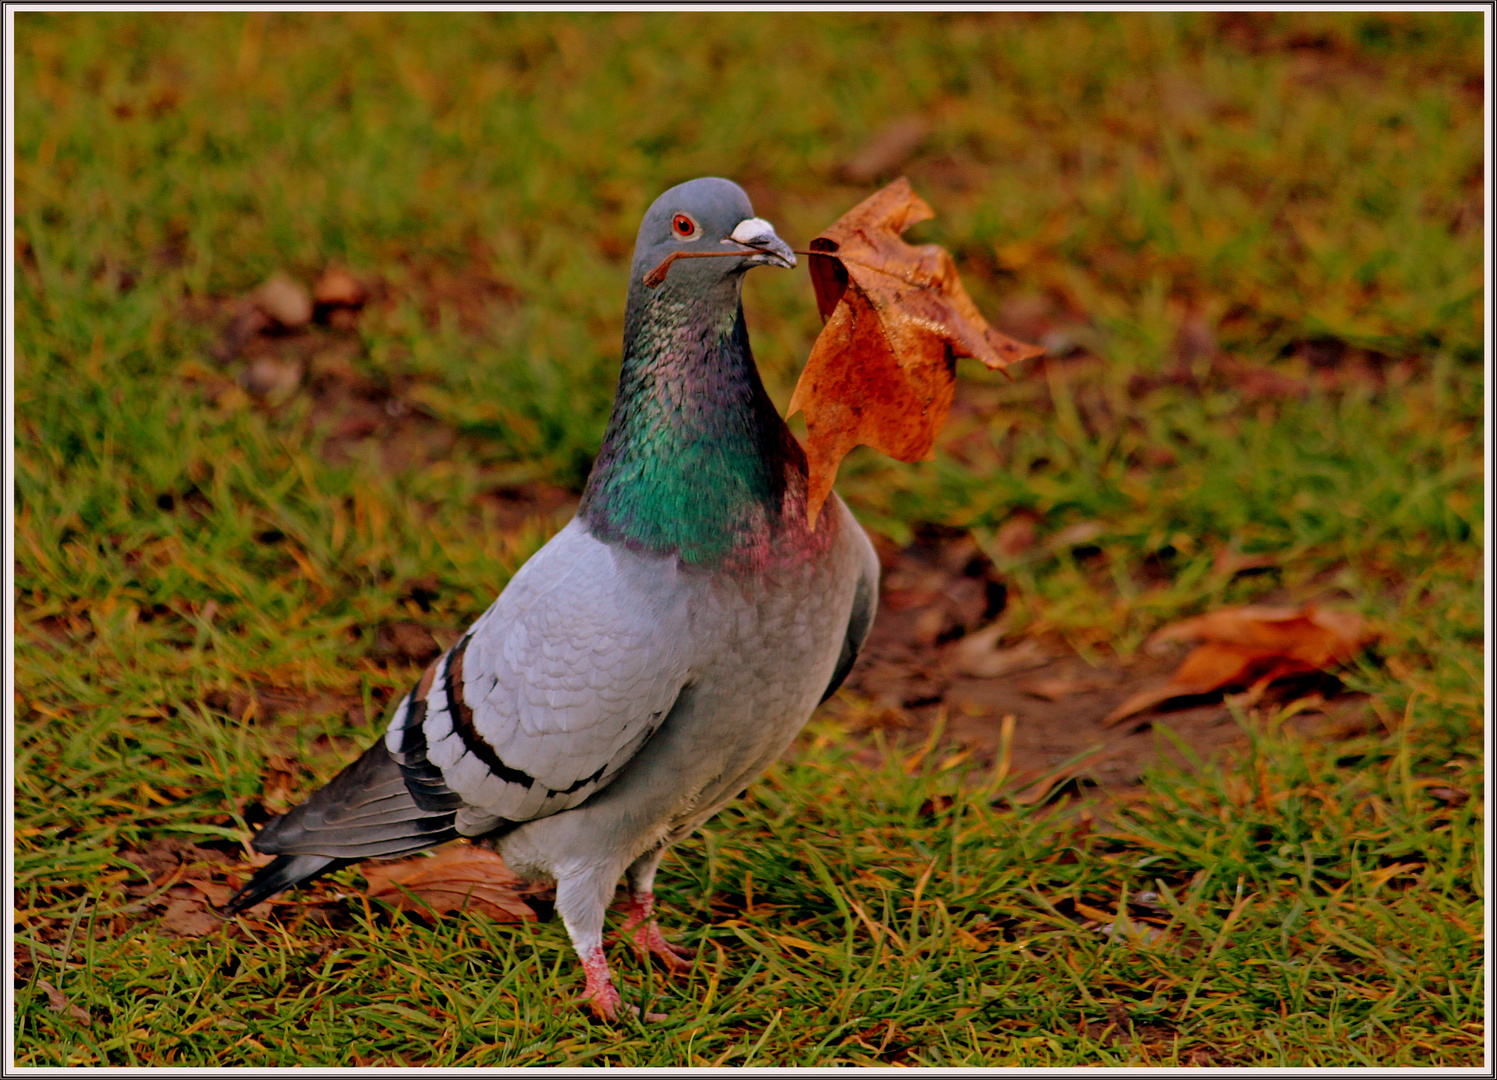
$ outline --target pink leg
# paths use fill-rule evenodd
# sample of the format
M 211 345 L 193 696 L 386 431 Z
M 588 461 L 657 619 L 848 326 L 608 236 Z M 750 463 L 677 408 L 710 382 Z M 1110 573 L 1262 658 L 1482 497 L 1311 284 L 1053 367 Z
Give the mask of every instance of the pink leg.
M 666 940 L 653 916 L 654 898 L 653 891 L 631 892 L 628 914 L 620 932 L 620 937 L 627 937 L 641 950 L 658 956 L 670 972 L 683 972 L 690 970 L 694 953 L 690 950 L 672 944 Z
M 597 1017 L 606 1020 L 615 1020 L 621 997 L 613 983 L 603 946 L 599 945 L 581 956 L 586 979 L 586 986 L 582 1001 L 590 1006 Z
M 622 1003 L 619 993 L 614 985 L 603 948 L 598 945 L 582 958 L 586 981 L 586 988 L 581 1002 L 589 1006 L 599 1020 L 616 1021 L 620 1007 L 633 1015 L 639 1015 L 638 1006 Z M 659 1022 L 669 1019 L 666 1013 L 649 1012 L 644 1014 L 644 1019 L 651 1022 Z
M 557 884 L 557 907 L 584 970 L 586 988 L 578 1003 L 589 1007 L 598 1019 L 614 1022 L 625 1009 L 628 1014 L 639 1015 L 637 1006 L 623 1004 L 611 974 L 602 941 L 602 930 L 607 902 L 614 889 L 614 882 L 597 875 L 579 874 L 561 877 Z M 645 1020 L 665 1019 L 662 1014 L 645 1014 Z

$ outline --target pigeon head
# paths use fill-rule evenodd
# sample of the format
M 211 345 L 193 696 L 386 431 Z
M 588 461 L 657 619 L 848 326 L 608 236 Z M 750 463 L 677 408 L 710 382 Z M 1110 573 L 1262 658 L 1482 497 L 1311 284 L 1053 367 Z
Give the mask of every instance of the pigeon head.
M 739 253 L 739 258 L 679 259 L 672 264 L 664 286 L 697 292 L 724 280 L 735 279 L 752 266 L 767 265 L 789 268 L 796 266 L 795 255 L 767 221 L 756 217 L 746 193 L 736 184 L 723 178 L 706 177 L 679 184 L 660 195 L 647 211 L 638 233 L 631 273 L 635 284 L 674 253 Z
M 743 275 L 753 265 L 795 266 L 794 254 L 768 223 L 756 217 L 747 195 L 735 183 L 719 178 L 702 178 L 675 186 L 656 199 L 642 221 L 635 250 L 625 317 L 623 359 L 614 407 L 578 511 L 596 538 L 658 553 L 675 553 L 683 563 L 699 566 L 747 565 L 766 553 L 785 522 L 804 522 L 804 503 L 786 511 L 788 484 L 804 485 L 805 457 L 765 390 L 754 364 L 740 296 Z M 712 254 L 713 258 L 678 258 L 655 288 L 645 284 L 646 276 L 672 255 Z

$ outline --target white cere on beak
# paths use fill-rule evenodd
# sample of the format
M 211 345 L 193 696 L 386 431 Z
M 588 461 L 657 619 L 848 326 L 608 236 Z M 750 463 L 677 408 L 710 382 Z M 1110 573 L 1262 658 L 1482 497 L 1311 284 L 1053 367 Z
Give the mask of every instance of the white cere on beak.
M 768 238 L 776 235 L 772 226 L 768 221 L 756 217 L 743 220 L 738 224 L 730 235 L 730 239 L 738 243 L 748 246 L 756 246 L 763 243 Z
M 770 223 L 761 218 L 750 218 L 740 222 L 724 243 L 736 243 L 751 249 L 755 253 L 747 257 L 750 263 L 756 265 L 769 265 L 792 269 L 796 264 L 795 255 L 787 244 L 778 237 Z

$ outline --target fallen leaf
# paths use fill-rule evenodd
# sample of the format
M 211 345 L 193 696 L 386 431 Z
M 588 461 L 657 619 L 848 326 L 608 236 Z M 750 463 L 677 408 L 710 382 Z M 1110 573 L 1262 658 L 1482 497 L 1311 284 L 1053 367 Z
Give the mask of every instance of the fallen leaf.
M 916 619 L 912 628 L 911 636 L 915 643 L 926 648 L 934 647 L 953 624 L 950 613 L 939 607 L 933 606 L 922 612 Z
M 139 848 L 124 848 L 119 852 L 123 858 L 140 869 L 148 879 L 164 879 L 165 875 L 179 867 L 182 861 L 180 854 L 183 843 L 175 838 L 159 838 L 151 841 Z
M 918 814 L 922 818 L 933 817 L 951 808 L 955 803 L 954 797 L 946 794 L 941 794 L 924 800 L 918 810 Z
M 445 849 L 430 857 L 417 857 L 386 864 L 369 864 L 364 869 L 370 898 L 384 900 L 399 908 L 428 915 L 434 912 L 439 915 L 458 910 L 480 911 L 499 921 L 533 921 L 537 916 L 523 897 L 526 883 L 507 868 L 497 853 L 464 842 Z
M 810 475 L 807 512 L 812 525 L 832 487 L 839 462 L 855 445 L 866 444 L 906 462 L 927 459 L 954 398 L 954 360 L 970 356 L 996 370 L 1044 351 L 999 333 L 987 323 L 960 283 L 952 256 L 937 245 L 910 246 L 899 237 L 906 228 L 935 214 L 902 177 L 859 204 L 811 242 L 810 271 L 820 313 L 826 322 L 792 396 L 788 413 L 805 412 Z
M 1005 556 L 1011 559 L 1016 558 L 1032 548 L 1037 538 L 1037 516 L 1030 511 L 1019 511 L 1006 520 L 996 531 L 993 539 L 994 547 Z
M 378 629 L 371 652 L 375 658 L 383 660 L 392 659 L 409 663 L 426 664 L 443 651 L 428 628 L 417 623 L 406 621 L 382 624 Z
M 1011 648 L 995 649 L 997 635 L 990 629 L 964 638 L 955 645 L 951 652 L 951 667 L 959 674 L 977 678 L 993 678 L 1019 671 L 1041 666 L 1052 659 L 1035 640 L 1026 640 Z
M 314 304 L 318 307 L 330 307 L 339 306 L 356 308 L 362 306 L 368 298 L 367 291 L 361 282 L 346 270 L 338 267 L 329 267 L 314 286 L 313 295 Z
M 240 384 L 252 396 L 278 402 L 290 397 L 299 387 L 304 373 L 301 363 L 268 357 L 262 357 L 253 361 L 240 377 Z
M 1216 553 L 1213 559 L 1212 573 L 1217 575 L 1230 578 L 1238 574 L 1261 570 L 1273 567 L 1276 561 L 1271 555 L 1247 555 L 1222 547 Z
M 1129 940 L 1145 946 L 1152 946 L 1168 937 L 1168 931 L 1153 927 L 1143 922 L 1138 922 L 1128 919 L 1126 915 L 1120 915 L 1116 919 L 1097 928 L 1098 932 L 1107 937 Z
M 1352 613 L 1322 610 L 1310 604 L 1302 608 L 1251 606 L 1228 608 L 1168 626 L 1154 635 L 1150 645 L 1171 641 L 1201 641 L 1200 645 L 1187 655 L 1167 683 L 1135 693 L 1103 719 L 1106 726 L 1173 698 L 1206 694 L 1246 685 L 1253 701 L 1274 680 L 1333 668 L 1347 662 L 1373 639 L 1360 617 Z
M 48 1008 L 55 1012 L 66 1012 L 79 1022 L 88 1023 L 90 1019 L 88 1012 L 78 1006 L 71 1003 L 68 998 L 49 981 L 45 979 L 38 979 L 37 984 L 47 995 L 49 1003 Z
M 1034 680 L 1023 684 L 1018 688 L 1028 695 L 1051 701 L 1057 701 L 1096 689 L 1103 684 L 1093 679 L 1058 678 Z
M 283 756 L 271 754 L 266 758 L 261 785 L 261 802 L 270 810 L 276 813 L 284 813 L 294 805 L 294 795 L 300 788 L 300 769 L 292 762 Z
M 1305 398 L 1310 392 L 1310 385 L 1305 381 L 1269 367 L 1243 363 L 1227 357 L 1217 357 L 1213 363 L 1214 367 L 1226 381 L 1238 390 L 1247 402 Z
M 243 300 L 236 308 L 230 324 L 225 328 L 219 341 L 212 347 L 211 354 L 219 363 L 226 364 L 236 359 L 247 344 L 270 325 L 270 318 L 250 300 Z
M 1448 806 L 1455 807 L 1463 806 L 1470 798 L 1469 793 L 1460 789 L 1442 786 L 1429 788 L 1429 795 L 1443 802 Z
M 190 887 L 198 893 L 209 903 L 215 907 L 220 908 L 226 904 L 237 890 L 229 885 L 210 881 L 191 879 L 184 883 Z
M 301 285 L 283 273 L 277 272 L 254 292 L 250 298 L 261 311 L 282 326 L 291 329 L 302 327 L 311 321 L 313 314 L 313 300 Z
M 1049 548 L 1054 551 L 1068 550 L 1086 546 L 1090 544 L 1104 533 L 1105 529 L 1101 523 L 1093 521 L 1083 521 L 1070 525 L 1051 537 L 1048 543 Z
M 221 925 L 222 919 L 205 910 L 200 901 L 192 899 L 173 899 L 168 903 L 160 922 L 161 928 L 176 937 L 199 937 L 211 932 Z

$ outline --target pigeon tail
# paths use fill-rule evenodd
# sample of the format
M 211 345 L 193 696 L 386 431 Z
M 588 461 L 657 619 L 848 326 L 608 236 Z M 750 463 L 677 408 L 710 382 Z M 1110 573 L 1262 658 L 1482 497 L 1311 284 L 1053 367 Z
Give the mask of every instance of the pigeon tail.
M 282 855 L 258 870 L 251 880 L 230 899 L 223 909 L 225 915 L 232 916 L 248 909 L 291 886 L 306 883 L 332 870 L 342 867 L 352 861 L 317 855 Z
M 226 912 L 236 913 L 292 885 L 305 882 L 338 867 L 368 858 L 392 858 L 420 851 L 457 837 L 456 810 L 424 810 L 410 793 L 404 773 L 381 739 L 305 802 L 269 823 L 251 842 L 258 851 L 281 856 L 258 871 L 248 884 L 228 902 Z

